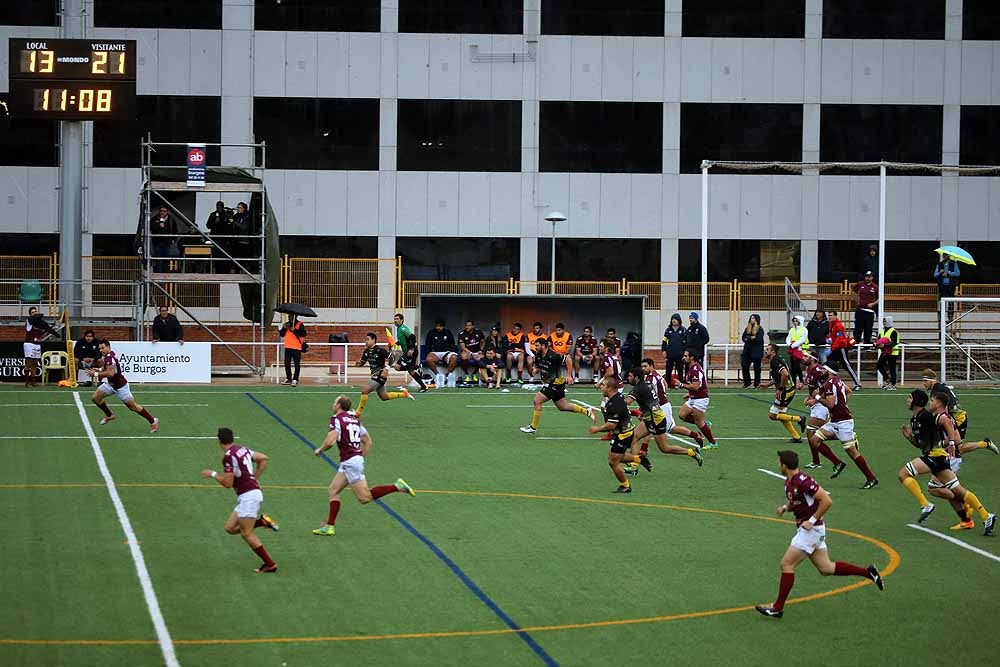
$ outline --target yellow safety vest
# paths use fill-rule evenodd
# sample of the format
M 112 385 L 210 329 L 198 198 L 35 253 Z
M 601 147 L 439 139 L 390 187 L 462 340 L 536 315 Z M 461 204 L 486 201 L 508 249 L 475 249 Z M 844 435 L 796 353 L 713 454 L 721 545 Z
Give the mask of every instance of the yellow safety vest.
M 808 336 L 806 328 L 803 325 L 798 327 L 792 327 L 788 332 L 792 342 L 802 341 L 799 349 L 800 349 L 804 352 L 808 350 L 810 346 L 808 342 Z
M 879 338 L 885 337 L 891 340 L 891 335 L 896 331 L 894 327 L 890 327 L 888 330 L 884 330 L 879 332 Z M 897 341 L 896 345 L 892 347 L 891 355 L 896 356 L 900 355 L 899 346 L 898 333 L 897 336 Z

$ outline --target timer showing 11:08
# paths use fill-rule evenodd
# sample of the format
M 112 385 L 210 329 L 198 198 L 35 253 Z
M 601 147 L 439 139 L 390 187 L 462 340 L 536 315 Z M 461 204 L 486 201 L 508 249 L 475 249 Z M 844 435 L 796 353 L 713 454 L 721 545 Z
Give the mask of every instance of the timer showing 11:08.
M 33 111 L 51 111 L 112 112 L 112 91 L 108 89 L 76 89 L 72 90 L 64 88 L 38 88 L 33 90 Z

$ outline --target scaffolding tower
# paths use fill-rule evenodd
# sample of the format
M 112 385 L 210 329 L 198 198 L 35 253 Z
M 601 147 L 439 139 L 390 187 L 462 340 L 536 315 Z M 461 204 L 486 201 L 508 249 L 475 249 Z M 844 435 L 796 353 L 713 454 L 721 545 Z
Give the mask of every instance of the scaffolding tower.
M 147 316 L 149 308 L 159 303 L 167 303 L 180 310 L 255 374 L 262 378 L 266 370 L 264 339 L 278 289 L 276 278 L 280 261 L 277 245 L 277 224 L 269 205 L 265 183 L 266 147 L 264 143 L 198 143 L 193 145 L 252 151 L 254 156 L 249 167 L 206 167 L 205 184 L 189 185 L 186 166 L 155 165 L 156 154 L 162 149 L 186 149 L 191 143 L 157 142 L 148 136 L 141 142 L 142 158 L 142 184 L 139 228 L 141 232 L 143 294 L 141 306 L 140 341 L 152 319 Z M 192 307 L 184 304 L 175 285 L 184 283 L 238 283 L 245 317 L 251 324 L 250 352 L 242 354 L 192 311 Z M 170 200 L 168 193 L 250 193 L 251 234 L 208 235 Z M 164 206 L 184 230 L 181 234 L 155 234 L 151 228 L 154 213 Z M 184 240 L 209 249 L 210 259 L 180 259 L 177 252 L 171 252 L 171 242 L 180 250 Z M 237 270 L 233 274 L 187 270 L 192 261 L 198 266 L 220 262 Z M 167 270 L 179 263 L 178 273 Z

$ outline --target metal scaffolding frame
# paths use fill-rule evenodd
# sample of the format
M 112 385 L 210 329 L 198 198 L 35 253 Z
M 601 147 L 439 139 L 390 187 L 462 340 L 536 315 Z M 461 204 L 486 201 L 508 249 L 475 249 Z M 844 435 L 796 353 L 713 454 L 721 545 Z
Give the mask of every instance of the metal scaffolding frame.
M 264 349 L 265 341 L 266 277 L 267 199 L 264 178 L 266 166 L 266 143 L 202 143 L 156 142 L 148 135 L 141 141 L 142 161 L 142 181 L 141 202 L 143 221 L 143 293 L 140 305 L 141 319 L 138 323 L 139 340 L 143 339 L 145 328 L 151 322 L 146 315 L 154 294 L 166 299 L 190 318 L 257 375 L 262 378 L 266 371 Z M 238 352 L 209 326 L 197 318 L 166 286 L 173 283 L 200 283 L 204 282 L 254 284 L 259 287 L 259 316 L 256 321 L 251 320 L 251 354 L 249 359 Z M 153 255 L 153 241 L 150 229 L 154 196 L 159 202 L 156 208 L 165 207 L 189 229 L 179 237 L 200 238 L 206 245 L 219 250 L 225 259 L 238 269 L 238 273 L 174 273 L 154 271 L 155 264 L 177 259 L 174 257 Z M 258 221 L 258 233 L 251 235 L 215 236 L 211 238 L 165 196 L 166 192 L 186 192 L 197 193 L 214 192 L 247 193 L 260 195 L 259 211 L 249 211 Z M 207 147 L 252 149 L 254 153 L 251 166 L 223 167 L 243 170 L 257 179 L 258 183 L 214 181 L 207 179 L 204 185 L 189 186 L 185 178 L 178 180 L 154 180 L 155 172 L 186 173 L 187 166 L 155 165 L 153 161 L 158 148 L 185 148 L 192 144 Z M 222 238 L 258 239 L 260 251 L 258 257 L 234 257 L 226 247 L 214 241 Z M 255 159 L 259 150 L 260 160 Z M 256 273 L 251 269 L 256 264 Z

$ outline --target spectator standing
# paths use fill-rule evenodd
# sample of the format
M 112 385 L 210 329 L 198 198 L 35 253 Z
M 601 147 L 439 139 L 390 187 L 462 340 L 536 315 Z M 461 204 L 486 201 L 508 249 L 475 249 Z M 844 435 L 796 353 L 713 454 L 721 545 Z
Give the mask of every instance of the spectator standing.
M 947 254 L 943 254 L 934 270 L 933 275 L 938 285 L 939 298 L 948 297 L 954 297 L 959 282 L 960 270 L 957 262 Z M 947 307 L 948 320 L 952 320 L 954 316 L 954 303 L 949 303 Z
M 879 305 L 878 294 L 878 286 L 874 279 L 873 271 L 866 271 L 863 280 L 858 282 L 855 287 L 857 295 L 857 304 L 855 312 L 855 322 L 853 335 L 856 341 L 872 344 L 872 335 L 876 314 L 876 310 Z
M 183 333 L 181 324 L 174 314 L 170 314 L 166 306 L 159 307 L 159 315 L 153 321 L 153 343 L 162 342 L 177 342 L 183 345 Z
M 806 324 L 808 342 L 818 360 L 821 365 L 826 363 L 826 359 L 829 352 L 827 339 L 829 338 L 829 323 L 825 311 L 818 309 L 814 313 L 813 318 Z
M 97 340 L 94 331 L 87 329 L 84 334 L 74 345 L 74 359 L 76 360 L 78 371 L 78 383 L 83 376 L 84 380 L 79 383 L 85 386 L 90 386 L 92 382 L 89 375 L 85 371 L 95 367 L 97 361 L 100 357 Z
M 259 262 L 248 259 L 261 257 L 259 240 L 251 238 L 255 232 L 255 227 L 246 203 L 239 201 L 232 219 L 233 232 L 238 238 L 234 239 L 231 254 L 238 259 L 243 258 L 241 264 L 252 273 L 259 273 Z M 239 272 L 234 266 L 233 272 Z
M 863 276 L 870 271 L 873 275 L 878 275 L 879 266 L 878 252 L 878 248 L 877 244 L 871 244 L 864 259 L 861 274 Z
M 804 380 L 802 369 L 802 360 L 805 354 L 809 349 L 808 331 L 802 324 L 805 319 L 801 316 L 795 314 L 792 318 L 792 325 L 786 337 L 786 341 L 790 363 L 790 371 L 792 380 L 796 382 L 796 387 L 801 390 Z
M 880 354 L 877 365 L 878 370 L 882 375 L 883 381 L 882 390 L 896 391 L 897 373 L 897 363 L 899 336 L 894 326 L 893 317 L 886 315 L 882 321 L 882 326 L 877 343 L 880 349 Z
M 206 227 L 213 238 L 213 256 L 216 260 L 215 271 L 222 273 L 230 273 L 231 265 L 222 250 L 232 254 L 233 244 L 233 238 L 217 238 L 231 236 L 234 232 L 233 218 L 234 214 L 233 209 L 228 209 L 222 201 L 217 201 L 215 209 L 209 216 L 206 222 Z
M 60 335 L 44 318 L 36 306 L 30 306 L 28 312 L 28 317 L 25 323 L 25 332 L 23 350 L 25 358 L 23 372 L 26 387 L 38 385 L 37 379 L 38 371 L 41 361 L 41 343 L 49 335 L 59 337 Z
M 165 205 L 154 215 L 150 222 L 151 256 L 158 259 L 153 260 L 153 272 L 165 272 L 169 270 L 169 264 L 170 258 L 180 257 L 180 249 L 178 236 L 180 227 Z
M 845 327 L 836 312 L 830 312 L 829 317 L 830 321 L 828 341 L 830 345 L 830 354 L 828 358 L 829 365 L 836 370 L 844 369 L 851 377 L 854 383 L 853 390 L 858 390 L 862 389 L 859 378 L 848 357 L 848 351 L 853 348 L 856 343 L 855 339 L 848 337 Z
M 284 350 L 284 359 L 286 378 L 281 384 L 297 386 L 299 378 L 301 358 L 307 334 L 304 325 L 298 320 L 296 315 L 290 314 L 287 321 L 282 325 L 278 332 L 283 342 Z M 294 374 L 292 367 L 294 363 Z
M 689 324 L 686 334 L 686 344 L 688 349 L 693 350 L 696 354 L 696 359 L 700 365 L 704 366 L 704 361 L 705 349 L 710 340 L 709 332 L 705 326 L 700 323 L 698 312 L 693 311 L 689 313 Z
M 673 372 L 677 372 L 678 376 L 683 375 L 683 363 L 682 359 L 686 344 L 687 331 L 682 325 L 680 313 L 671 314 L 669 325 L 664 333 L 660 349 L 665 353 L 666 361 L 664 376 L 670 384 Z
M 752 313 L 741 337 L 744 345 L 741 357 L 741 364 L 744 388 L 749 388 L 751 384 L 750 375 L 750 368 L 752 363 L 754 372 L 753 389 L 760 389 L 761 365 L 764 349 L 764 333 L 761 326 L 760 316 Z

